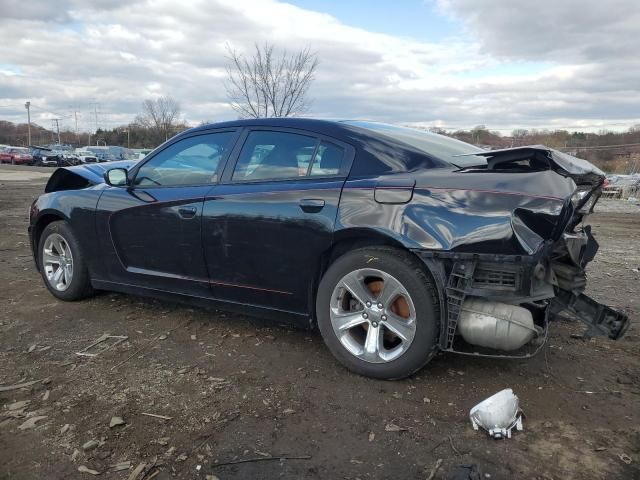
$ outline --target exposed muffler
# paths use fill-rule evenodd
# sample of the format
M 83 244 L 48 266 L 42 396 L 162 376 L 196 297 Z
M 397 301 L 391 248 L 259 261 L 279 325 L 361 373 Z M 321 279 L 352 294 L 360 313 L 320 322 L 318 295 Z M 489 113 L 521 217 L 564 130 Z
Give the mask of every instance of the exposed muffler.
M 458 331 L 467 343 L 497 350 L 510 351 L 516 350 L 523 346 L 542 333 L 543 329 L 534 324 L 532 313 L 527 308 L 473 297 L 468 297 L 464 302 L 458 325 Z

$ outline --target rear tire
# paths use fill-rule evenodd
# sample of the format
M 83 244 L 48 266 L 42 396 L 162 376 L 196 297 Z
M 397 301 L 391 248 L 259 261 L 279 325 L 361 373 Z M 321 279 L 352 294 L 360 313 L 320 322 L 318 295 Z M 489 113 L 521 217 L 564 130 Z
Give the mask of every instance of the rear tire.
M 319 329 L 326 344 L 335 357 L 346 367 L 357 374 L 382 379 L 397 379 L 407 377 L 422 368 L 436 354 L 440 320 L 440 313 L 438 293 L 431 276 L 420 262 L 409 253 L 398 249 L 387 247 L 367 247 L 348 252 L 336 260 L 329 268 L 321 280 L 316 301 L 316 312 Z
M 85 258 L 81 250 L 80 245 L 70 225 L 65 221 L 56 221 L 47 225 L 41 235 L 38 248 L 38 263 L 42 277 L 47 288 L 53 295 L 59 299 L 67 301 L 73 301 L 85 298 L 93 293 Z

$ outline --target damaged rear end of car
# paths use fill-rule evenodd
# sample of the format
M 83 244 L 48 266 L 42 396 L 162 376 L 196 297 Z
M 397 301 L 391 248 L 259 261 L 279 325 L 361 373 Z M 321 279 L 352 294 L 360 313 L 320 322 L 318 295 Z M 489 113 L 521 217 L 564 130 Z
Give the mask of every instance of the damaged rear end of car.
M 414 249 L 441 285 L 442 318 L 439 345 L 441 350 L 472 355 L 520 358 L 532 356 L 541 349 L 547 337 L 549 322 L 562 316 L 574 317 L 588 325 L 584 336 L 601 335 L 616 340 L 623 336 L 629 324 L 628 316 L 585 296 L 587 264 L 594 259 L 599 247 L 585 219 L 593 210 L 601 194 L 605 174 L 587 162 L 541 145 L 475 153 L 475 157 L 486 157 L 486 163 L 462 168 L 442 177 L 437 187 L 433 187 L 433 175 L 416 185 L 416 199 L 431 212 L 439 210 L 438 204 L 445 204 L 448 212 L 444 219 L 430 218 L 428 232 L 437 232 L 440 248 Z

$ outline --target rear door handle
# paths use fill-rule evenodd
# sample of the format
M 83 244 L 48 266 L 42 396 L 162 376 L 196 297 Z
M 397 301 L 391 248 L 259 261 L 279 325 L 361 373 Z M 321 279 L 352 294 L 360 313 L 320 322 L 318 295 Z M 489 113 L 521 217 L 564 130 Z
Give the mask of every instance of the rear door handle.
M 300 201 L 300 207 L 304 212 L 311 213 L 316 213 L 322 210 L 326 202 L 322 199 L 304 199 Z
M 178 211 L 181 217 L 186 218 L 186 219 L 195 217 L 197 211 L 196 207 L 180 207 Z

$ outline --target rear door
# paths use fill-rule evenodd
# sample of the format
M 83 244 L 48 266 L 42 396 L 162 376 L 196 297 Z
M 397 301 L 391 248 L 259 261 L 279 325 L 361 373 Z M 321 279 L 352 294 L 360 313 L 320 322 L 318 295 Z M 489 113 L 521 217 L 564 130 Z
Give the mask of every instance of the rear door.
M 133 179 L 129 188 L 107 187 L 99 199 L 96 218 L 98 235 L 109 281 L 160 290 L 210 297 L 207 271 L 203 256 L 201 226 L 203 202 L 205 195 L 217 181 L 219 172 L 235 141 L 236 131 L 224 130 L 180 138 L 154 154 L 139 167 L 134 167 L 130 172 Z
M 311 286 L 320 255 L 330 247 L 341 191 L 354 154 L 354 149 L 348 145 L 312 133 L 288 129 L 254 128 L 245 131 L 234 153 L 235 161 L 230 161 L 225 169 L 221 184 L 214 187 L 205 197 L 203 215 L 203 244 L 213 295 L 227 301 L 262 306 L 307 314 Z

